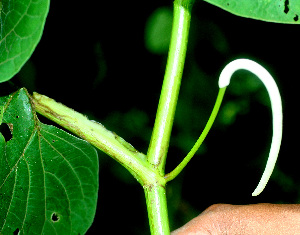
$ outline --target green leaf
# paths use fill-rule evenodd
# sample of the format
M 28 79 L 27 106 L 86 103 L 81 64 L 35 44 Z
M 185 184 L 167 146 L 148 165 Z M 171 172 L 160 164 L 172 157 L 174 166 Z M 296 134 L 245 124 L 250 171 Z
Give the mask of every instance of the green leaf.
M 21 68 L 29 58 L 33 52 L 41 37 L 49 7 L 50 1 L 48 0 L 0 0 L 0 22 L 1 26 L 0 33 L 0 82 L 6 81 L 12 78 Z
M 282 23 L 299 24 L 300 22 L 299 18 L 300 14 L 300 0 L 203 0 L 205 1 L 219 7 L 236 15 L 244 17 L 256 19 L 264 21 L 274 22 L 278 23 Z
M 26 90 L 22 89 L 9 96 L 0 98 L 0 109 L 3 123 L 7 123 L 12 131 L 12 137 L 7 143 L 0 132 L 0 234 L 11 234 L 19 232 L 18 234 L 84 234 L 90 226 L 94 218 L 96 209 L 98 188 L 98 158 L 97 153 L 93 147 L 85 141 L 77 138 L 53 126 L 43 124 L 37 119 Z

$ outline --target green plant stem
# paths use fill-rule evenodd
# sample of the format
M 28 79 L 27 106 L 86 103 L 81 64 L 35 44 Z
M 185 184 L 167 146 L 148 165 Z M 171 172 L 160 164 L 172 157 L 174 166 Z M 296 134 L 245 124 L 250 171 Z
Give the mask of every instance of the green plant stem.
M 169 235 L 170 233 L 165 187 L 166 183 L 164 176 L 164 169 L 171 131 L 181 82 L 188 40 L 188 35 L 191 17 L 191 11 L 193 0 L 175 0 L 174 5 L 174 9 L 173 26 L 168 59 L 164 80 L 153 132 L 147 156 L 147 160 L 144 155 L 131 148 L 132 146 L 119 137 L 107 130 L 100 124 L 94 123 L 75 111 L 64 106 L 47 97 L 35 93 L 33 96 L 33 102 L 37 111 L 67 129 L 73 132 L 103 151 L 118 161 L 131 172 L 144 188 L 151 232 L 152 235 Z
M 209 119 L 203 131 L 197 141 L 193 147 L 187 155 L 177 167 L 171 172 L 165 175 L 165 178 L 167 182 L 173 180 L 184 168 L 195 154 L 203 142 L 212 126 L 216 117 L 223 99 L 226 88 L 225 86 L 224 88 L 220 88 L 218 94 L 215 104 Z
M 33 93 L 32 100 L 36 111 L 46 117 L 84 139 L 99 149 L 106 153 L 119 162 L 132 173 L 135 178 L 139 181 L 141 185 L 147 185 L 158 182 L 164 185 L 164 181 L 163 177 L 158 177 L 158 173 L 153 170 L 151 165 L 147 162 L 145 155 L 136 150 L 128 143 L 120 137 L 115 134 L 115 133 L 108 130 L 101 124 L 88 119 L 83 115 L 64 105 L 46 96 L 37 93 Z
M 174 8 L 173 25 L 170 45 L 168 58 L 165 75 L 158 107 L 155 122 L 147 156 L 148 156 L 148 162 L 152 164 L 160 173 L 162 176 L 164 173 L 164 169 L 169 143 L 175 112 L 182 76 L 186 54 L 191 16 L 192 1 L 188 1 L 176 0 L 174 3 Z
M 187 0 L 174 0 L 174 9 L 172 33 L 166 70 L 157 112 L 154 127 L 147 155 L 148 161 L 160 176 L 164 176 L 164 169 L 175 112 L 181 81 L 186 54 L 191 16 L 191 10 L 193 1 Z M 166 196 L 165 185 L 156 183 L 143 188 L 144 190 L 146 199 L 151 235 L 166 235 L 170 234 Z
M 155 185 L 144 186 L 144 192 L 145 194 L 147 207 L 150 230 L 152 235 L 169 235 L 170 231 L 168 217 L 167 205 L 166 194 L 165 185 L 153 184 Z
M 85 116 L 65 106 L 46 96 L 36 93 L 34 93 L 31 100 L 34 105 L 36 111 L 46 117 L 84 139 L 106 153 L 119 162 L 132 173 L 135 178 L 140 182 L 144 189 L 146 199 L 149 218 L 152 234 L 169 234 L 170 232 L 169 228 L 165 188 L 166 182 L 163 176 L 153 169 L 153 166 L 146 161 L 146 156 L 136 151 L 131 145 L 111 131 L 109 131 L 100 124 L 87 119 Z

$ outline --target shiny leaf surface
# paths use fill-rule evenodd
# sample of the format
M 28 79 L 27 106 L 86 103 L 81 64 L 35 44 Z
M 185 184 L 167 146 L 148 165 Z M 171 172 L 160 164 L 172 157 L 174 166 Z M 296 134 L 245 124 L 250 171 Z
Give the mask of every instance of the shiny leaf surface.
M 271 22 L 282 23 L 299 24 L 300 22 L 299 18 L 300 14 L 300 0 L 239 0 L 204 0 L 207 2 L 217 6 L 236 15 L 244 17 L 251 18 Z
M 48 0 L 1 0 L 0 3 L 0 82 L 6 81 L 12 78 L 21 68 L 29 58 L 33 52 L 41 37 L 49 7 L 50 1 Z

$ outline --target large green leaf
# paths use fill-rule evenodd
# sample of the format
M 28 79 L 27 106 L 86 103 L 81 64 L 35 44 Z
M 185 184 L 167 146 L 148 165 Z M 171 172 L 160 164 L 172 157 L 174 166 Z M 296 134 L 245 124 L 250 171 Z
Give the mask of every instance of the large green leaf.
M 50 0 L 0 0 L 0 40 L 0 82 L 6 81 L 13 77 L 20 69 L 29 58 L 33 52 L 41 37 L 49 7 Z
M 203 0 L 217 6 L 223 9 L 239 16 L 272 22 L 283 23 L 299 24 L 300 22 L 299 18 L 300 14 L 300 0 Z
M 12 131 L 12 137 L 7 143 L 0 132 L 0 234 L 21 234 L 84 234 L 90 226 L 95 215 L 98 189 L 98 158 L 96 150 L 88 143 L 69 134 L 53 126 L 42 124 L 37 118 L 32 108 L 26 89 L 22 89 L 9 96 L 0 98 L 0 123 L 7 123 Z

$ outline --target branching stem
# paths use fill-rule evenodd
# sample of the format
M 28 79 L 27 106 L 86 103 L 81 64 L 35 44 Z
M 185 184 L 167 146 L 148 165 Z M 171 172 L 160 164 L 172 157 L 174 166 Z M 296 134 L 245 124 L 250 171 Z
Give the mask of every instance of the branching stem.
M 163 178 L 166 159 L 173 122 L 181 81 L 186 54 L 191 16 L 191 11 L 193 0 L 175 0 L 174 3 L 173 24 L 168 59 L 160 98 L 155 122 L 151 139 L 147 155 L 148 162 L 152 165 L 155 172 Z M 170 232 L 166 199 L 165 185 L 153 184 L 144 188 L 146 198 L 149 221 L 152 235 L 168 235 Z

